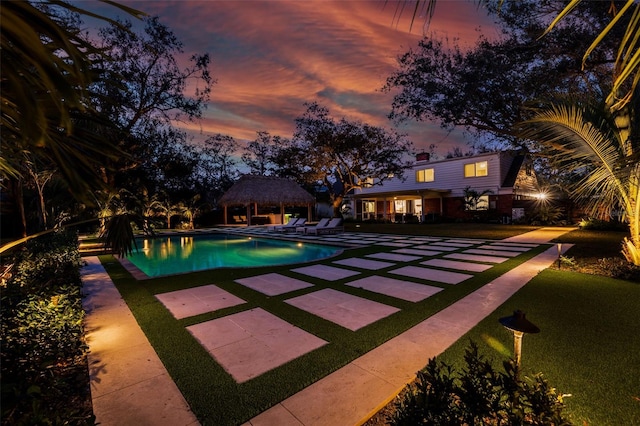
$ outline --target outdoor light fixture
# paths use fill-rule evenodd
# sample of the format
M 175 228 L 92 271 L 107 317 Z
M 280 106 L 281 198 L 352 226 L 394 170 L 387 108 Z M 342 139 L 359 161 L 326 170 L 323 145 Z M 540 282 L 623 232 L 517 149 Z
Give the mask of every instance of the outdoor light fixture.
M 557 249 L 558 257 L 557 261 L 558 265 L 558 269 L 562 268 L 561 267 L 561 263 L 562 247 L 562 243 L 557 243 Z
M 516 362 L 516 366 L 518 369 L 520 365 L 522 342 L 522 338 L 525 333 L 539 333 L 540 329 L 525 318 L 525 314 L 521 310 L 516 310 L 512 316 L 504 317 L 499 319 L 500 323 L 514 334 L 514 357 Z

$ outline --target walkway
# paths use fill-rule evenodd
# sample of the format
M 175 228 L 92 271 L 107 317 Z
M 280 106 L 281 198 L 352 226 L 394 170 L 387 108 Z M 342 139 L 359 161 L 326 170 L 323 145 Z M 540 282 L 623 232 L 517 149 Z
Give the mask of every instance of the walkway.
M 407 331 L 250 420 L 246 425 L 346 425 L 361 424 L 396 395 L 431 358 L 439 354 L 504 302 L 538 273 L 557 260 L 557 249 L 553 247 L 517 267 Z M 89 265 L 82 270 L 86 293 L 85 306 L 87 313 L 87 333 L 90 350 L 89 360 L 94 413 L 102 425 L 194 425 L 199 424 L 177 388 L 170 378 L 97 258 L 87 258 Z M 543 228 L 536 231 L 507 239 L 502 242 L 547 242 L 570 230 L 567 228 Z

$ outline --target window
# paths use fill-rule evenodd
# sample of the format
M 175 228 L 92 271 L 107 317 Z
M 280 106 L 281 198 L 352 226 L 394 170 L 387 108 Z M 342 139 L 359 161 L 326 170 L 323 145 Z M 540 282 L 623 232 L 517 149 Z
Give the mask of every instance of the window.
M 489 195 L 484 195 L 475 199 L 471 198 L 466 200 L 465 206 L 465 210 L 470 210 L 474 211 L 481 210 L 488 210 L 489 206 Z
M 488 164 L 486 160 L 481 162 L 471 163 L 464 165 L 464 177 L 479 177 L 488 175 Z
M 416 172 L 416 182 L 430 182 L 434 181 L 434 171 L 433 167 L 428 169 L 424 169 L 418 170 Z
M 363 201 L 363 212 L 366 213 L 375 213 L 375 202 L 373 201 Z

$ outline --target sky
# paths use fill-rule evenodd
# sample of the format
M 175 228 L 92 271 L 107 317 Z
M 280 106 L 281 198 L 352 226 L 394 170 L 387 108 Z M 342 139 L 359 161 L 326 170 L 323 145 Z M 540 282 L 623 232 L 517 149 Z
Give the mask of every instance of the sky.
M 438 0 L 432 22 L 425 29 L 421 18 L 410 24 L 414 3 L 409 1 L 398 20 L 395 1 L 331 0 L 215 0 L 203 1 L 181 0 L 121 0 L 122 3 L 159 18 L 183 42 L 186 59 L 193 54 L 209 53 L 211 60 L 211 73 L 217 82 L 213 87 L 210 101 L 200 122 L 177 125 L 188 131 L 196 144 L 215 134 L 230 135 L 240 142 L 254 140 L 258 130 L 289 138 L 295 130 L 295 119 L 306 111 L 305 103 L 315 102 L 327 108 L 334 119 L 356 120 L 405 133 L 419 152 L 435 144 L 437 153 L 444 155 L 455 147 L 466 147 L 462 132 L 447 133 L 436 123 L 410 121 L 397 127 L 387 117 L 391 109 L 393 94 L 381 90 L 387 78 L 397 66 L 396 58 L 416 46 L 425 33 L 439 37 L 459 38 L 462 46 L 473 46 L 480 27 L 485 34 L 492 30 L 491 21 L 471 0 Z M 88 10 L 105 12 L 113 16 L 118 14 L 114 8 L 87 1 L 77 1 Z

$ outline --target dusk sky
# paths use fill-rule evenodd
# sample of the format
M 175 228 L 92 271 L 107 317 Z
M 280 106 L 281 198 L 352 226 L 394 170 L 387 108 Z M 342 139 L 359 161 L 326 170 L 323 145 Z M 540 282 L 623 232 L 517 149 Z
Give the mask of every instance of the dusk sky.
M 388 128 L 394 127 L 387 117 L 391 107 L 392 94 L 380 91 L 386 79 L 395 68 L 397 56 L 416 46 L 423 34 L 423 19 L 418 19 L 409 33 L 413 2 L 408 4 L 399 22 L 395 21 L 396 3 L 391 1 L 291 1 L 287 0 L 135 1 L 124 0 L 120 2 L 157 17 L 183 41 L 186 59 L 194 53 L 209 53 L 212 60 L 211 71 L 216 81 L 204 119 L 188 126 L 195 143 L 217 133 L 234 136 L 239 142 L 256 139 L 256 131 L 266 131 L 273 135 L 291 137 L 294 130 L 294 120 L 305 111 L 304 103 L 314 101 L 327 108 L 335 119 L 346 118 Z M 425 31 L 439 37 L 460 38 L 463 45 L 473 46 L 480 26 L 485 33 L 492 31 L 491 22 L 472 0 L 438 0 L 433 21 Z M 460 131 L 449 135 L 436 124 L 412 121 L 396 129 L 407 134 L 418 149 L 434 144 L 441 155 L 461 144 L 462 138 Z M 110 12 L 113 17 L 114 8 L 87 2 L 75 2 L 92 11 Z

